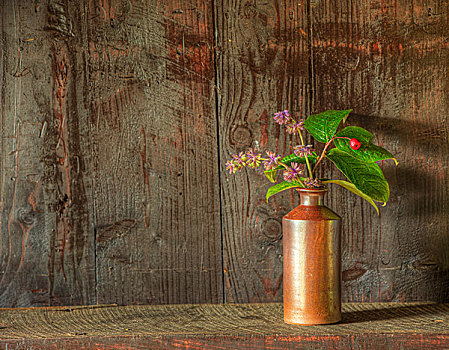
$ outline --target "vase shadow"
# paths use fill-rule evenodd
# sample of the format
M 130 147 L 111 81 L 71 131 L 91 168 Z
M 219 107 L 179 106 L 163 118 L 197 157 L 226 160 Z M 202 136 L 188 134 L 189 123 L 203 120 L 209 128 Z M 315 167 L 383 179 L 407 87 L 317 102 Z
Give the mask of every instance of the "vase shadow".
M 404 305 L 400 306 L 390 305 L 385 307 L 368 310 L 358 310 L 342 312 L 342 317 L 341 324 L 345 324 L 375 321 L 382 321 L 396 319 L 407 318 L 411 317 L 437 315 L 447 311 L 443 311 L 438 304 L 432 303 L 421 303 L 414 305 Z

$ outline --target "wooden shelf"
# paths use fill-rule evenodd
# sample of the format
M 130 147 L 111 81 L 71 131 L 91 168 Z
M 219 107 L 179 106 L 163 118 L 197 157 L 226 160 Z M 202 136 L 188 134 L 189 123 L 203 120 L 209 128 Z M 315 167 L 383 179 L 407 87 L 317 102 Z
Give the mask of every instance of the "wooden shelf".
M 395 304 L 389 303 L 343 304 L 343 320 L 339 324 L 320 326 L 295 326 L 283 324 L 282 304 L 242 304 L 131 306 L 102 305 L 94 306 L 11 309 L 0 309 L 0 344 L 2 348 L 15 349 L 149 349 L 242 349 L 295 349 L 299 348 L 322 349 L 348 348 L 365 349 L 438 349 L 449 348 L 449 304 L 421 303 Z

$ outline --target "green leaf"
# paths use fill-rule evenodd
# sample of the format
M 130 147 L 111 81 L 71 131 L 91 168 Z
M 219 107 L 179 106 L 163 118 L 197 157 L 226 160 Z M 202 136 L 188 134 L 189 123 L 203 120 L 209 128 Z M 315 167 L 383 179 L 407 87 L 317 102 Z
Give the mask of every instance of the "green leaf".
M 289 155 L 280 160 L 280 162 L 285 163 L 283 164 L 289 165 L 293 162 L 305 164 L 306 162 L 305 157 L 301 157 L 296 155 L 296 154 L 293 153 Z M 314 151 L 311 156 L 310 154 L 308 157 L 309 162 L 311 163 L 315 163 L 317 160 L 317 155 Z M 276 169 L 280 169 L 284 167 L 282 165 L 278 165 Z
M 276 181 L 276 172 L 278 171 L 274 170 L 270 170 L 268 171 L 264 171 L 264 173 L 270 182 L 275 183 Z
M 355 186 L 360 191 L 374 200 L 380 202 L 387 202 L 389 197 L 389 186 L 379 166 L 375 163 L 371 163 L 365 162 L 346 153 L 336 148 L 334 148 L 326 153 L 326 157 L 333 162 L 336 166 Z
M 355 185 L 349 182 L 342 180 L 325 180 L 327 181 L 322 181 L 323 184 L 332 183 L 337 184 L 345 188 L 350 191 L 366 200 L 375 208 L 378 215 L 379 215 L 379 210 L 377 206 L 371 197 L 369 196 L 357 189 Z
M 293 182 L 288 182 L 284 181 L 269 188 L 267 192 L 266 197 L 267 203 L 269 198 L 273 195 L 285 190 L 293 188 L 304 188 L 304 186 L 299 182 L 291 181 Z
M 374 135 L 362 128 L 353 126 L 349 126 L 338 132 L 335 136 L 334 143 L 337 148 L 361 160 L 368 162 L 373 162 L 382 160 L 391 159 L 395 161 L 397 166 L 398 162 L 390 152 L 379 146 L 375 145 L 370 141 L 373 139 Z M 357 150 L 353 150 L 349 144 L 351 138 L 354 138 L 361 142 L 361 147 Z M 339 137 L 346 137 L 350 139 L 342 138 L 336 138 Z
M 345 122 L 345 121 L 349 114 L 353 110 L 329 110 L 319 114 L 309 116 L 304 123 L 305 128 L 317 141 L 325 143 L 329 142 L 335 134 L 338 127 L 341 121 Z
M 280 162 L 288 166 L 293 162 L 304 164 L 306 163 L 305 157 L 300 157 L 296 155 L 294 153 L 287 156 L 280 160 Z M 276 178 L 277 170 L 284 169 L 283 165 L 279 165 L 274 169 L 272 170 L 264 171 L 265 175 L 268 179 L 270 182 L 274 183 L 276 182 Z M 317 159 L 317 154 L 313 151 L 312 155 L 308 156 L 309 162 L 312 164 L 316 163 Z

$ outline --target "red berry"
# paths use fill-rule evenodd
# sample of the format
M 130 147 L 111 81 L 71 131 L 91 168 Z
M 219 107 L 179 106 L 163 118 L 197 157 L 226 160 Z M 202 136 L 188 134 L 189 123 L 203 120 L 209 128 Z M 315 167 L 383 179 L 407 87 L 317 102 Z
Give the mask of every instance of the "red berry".
M 358 150 L 361 146 L 361 145 L 360 141 L 356 140 L 358 139 L 352 138 L 349 143 L 351 148 L 354 150 Z

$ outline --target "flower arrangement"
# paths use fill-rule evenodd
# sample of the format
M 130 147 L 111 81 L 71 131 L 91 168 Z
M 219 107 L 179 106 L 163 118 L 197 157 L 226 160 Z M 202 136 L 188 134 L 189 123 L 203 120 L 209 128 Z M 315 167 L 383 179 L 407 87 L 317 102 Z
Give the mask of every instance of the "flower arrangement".
M 295 120 L 287 109 L 274 114 L 274 121 L 278 124 L 285 127 L 287 133 L 298 136 L 299 144 L 293 147 L 293 153 L 283 157 L 267 150 L 265 156 L 257 150 L 252 148 L 244 152 L 232 155 L 232 159 L 227 161 L 226 168 L 231 174 L 244 168 L 256 169 L 263 165 L 265 174 L 269 181 L 276 184 L 268 189 L 266 197 L 267 202 L 272 195 L 288 189 L 297 188 L 320 189 L 331 183 L 339 185 L 368 201 L 379 212 L 376 202 L 380 202 L 385 205 L 389 197 L 389 186 L 380 167 L 376 162 L 392 158 L 397 166 L 398 162 L 390 152 L 383 148 L 372 143 L 374 135 L 362 128 L 354 126 L 348 126 L 337 132 L 340 123 L 345 121 L 352 110 L 329 110 L 322 113 L 310 116 L 304 120 Z M 348 181 L 335 179 L 323 179 L 316 176 L 318 167 L 324 159 L 328 159 L 345 175 Z M 305 146 L 303 132 L 307 131 L 316 141 L 325 144 L 319 156 L 310 144 Z M 278 175 L 282 170 L 282 176 L 279 183 Z

